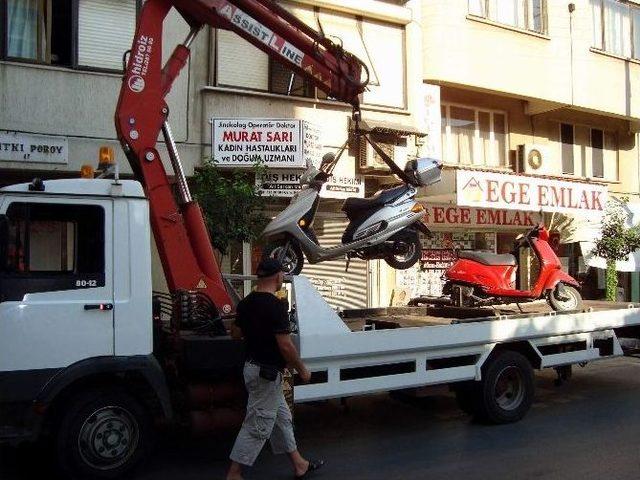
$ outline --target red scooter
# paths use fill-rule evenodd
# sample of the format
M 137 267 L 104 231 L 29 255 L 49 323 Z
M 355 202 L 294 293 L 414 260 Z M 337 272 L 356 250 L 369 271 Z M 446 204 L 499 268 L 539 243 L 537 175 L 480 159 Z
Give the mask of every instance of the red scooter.
M 579 291 L 580 285 L 573 277 L 562 271 L 559 259 L 549 244 L 549 231 L 541 224 L 516 240 L 512 254 L 497 255 L 489 253 L 470 251 L 458 251 L 458 259 L 445 273 L 446 283 L 443 290 L 443 295 L 448 295 L 454 306 L 477 306 L 508 303 L 521 303 L 546 298 L 553 310 L 560 312 L 574 311 L 582 309 L 582 298 Z M 530 248 L 539 263 L 539 274 L 531 290 L 519 290 L 518 274 L 520 253 L 522 248 Z

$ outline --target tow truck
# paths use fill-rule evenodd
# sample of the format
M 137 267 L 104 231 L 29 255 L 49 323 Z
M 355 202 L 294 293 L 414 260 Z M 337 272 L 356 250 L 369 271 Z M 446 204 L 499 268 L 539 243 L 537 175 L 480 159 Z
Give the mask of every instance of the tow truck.
M 72 477 L 113 478 L 124 476 L 151 450 L 156 427 L 185 427 L 199 433 L 218 431 L 243 420 L 243 390 L 240 374 L 243 359 L 242 344 L 228 336 L 223 322 L 232 317 L 237 295 L 219 270 L 199 205 L 192 199 L 169 124 L 166 96 L 189 55 L 189 46 L 203 25 L 234 31 L 335 98 L 353 105 L 355 121 L 360 121 L 359 96 L 367 85 L 367 70 L 362 62 L 270 0 L 147 0 L 142 8 L 115 115 L 117 135 L 138 180 L 100 179 L 39 180 L 0 189 L 0 439 L 4 444 L 50 439 L 60 467 Z M 297 403 L 437 385 L 451 385 L 465 410 L 494 423 L 515 422 L 525 415 L 533 400 L 533 369 L 555 368 L 567 377 L 568 366 L 636 352 L 640 335 L 640 308 L 633 304 L 588 304 L 585 311 L 558 314 L 536 310 L 527 313 L 449 310 L 431 306 L 335 312 L 304 275 L 289 277 L 290 313 L 300 354 L 313 373 L 310 383 L 293 387 L 293 400 Z M 187 38 L 161 67 L 163 21 L 174 7 L 192 28 Z M 153 232 L 170 293 L 154 295 L 151 288 L 151 236 Z M 175 194 L 155 144 L 162 132 L 176 181 Z

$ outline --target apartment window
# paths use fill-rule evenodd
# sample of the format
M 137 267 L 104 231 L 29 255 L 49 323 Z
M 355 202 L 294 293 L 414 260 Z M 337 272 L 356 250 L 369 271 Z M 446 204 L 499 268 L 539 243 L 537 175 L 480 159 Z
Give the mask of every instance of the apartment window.
M 291 96 L 298 96 L 310 98 L 314 98 L 315 94 L 315 88 L 312 82 L 305 77 L 297 74 L 279 62 L 271 59 L 269 67 L 269 92 Z
M 593 177 L 600 178 L 604 178 L 604 131 L 597 129 L 591 129 L 591 138 L 592 160 L 592 171 Z
M 559 123 L 560 154 L 563 174 L 604 179 L 612 181 L 618 180 L 618 145 L 617 136 L 614 132 L 577 124 Z
M 574 174 L 575 169 L 574 160 L 574 125 L 562 123 L 560 126 L 561 154 L 562 166 L 562 174 Z
M 614 0 L 590 0 L 592 9 L 593 46 L 606 52 L 625 57 L 640 58 L 640 7 Z
M 546 33 L 546 0 L 469 0 L 469 14 L 489 19 L 496 22 L 514 27 L 539 33 Z
M 121 70 L 123 53 L 130 48 L 135 29 L 136 16 L 141 0 L 8 0 L 0 4 L 0 17 L 3 21 L 0 30 L 2 38 L 0 56 L 16 61 L 24 61 L 72 67 L 112 70 Z
M 443 104 L 441 108 L 442 122 L 442 140 L 444 161 L 448 163 L 483 166 L 502 167 L 507 166 L 507 118 L 504 112 L 487 110 L 452 104 Z
M 329 39 L 355 55 L 367 65 L 370 75 L 368 90 L 362 95 L 364 104 L 385 106 L 395 108 L 406 108 L 405 49 L 405 35 L 403 27 L 303 5 L 281 2 L 281 5 L 289 10 L 298 18 L 315 30 L 322 30 Z M 268 55 L 233 32 L 218 29 L 216 37 L 215 85 L 240 88 L 287 95 L 321 99 L 327 99 L 327 95 L 316 87 L 307 79 L 295 73 L 285 65 L 275 60 L 271 60 Z M 245 68 L 250 63 L 251 69 Z

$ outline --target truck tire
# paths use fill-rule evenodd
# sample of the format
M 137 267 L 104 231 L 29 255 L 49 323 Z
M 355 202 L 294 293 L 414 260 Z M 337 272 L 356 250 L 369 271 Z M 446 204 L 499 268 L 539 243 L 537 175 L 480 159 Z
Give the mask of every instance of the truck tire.
M 530 408 L 533 402 L 535 389 L 533 368 L 527 358 L 517 352 L 505 350 L 494 357 L 489 359 L 483 368 L 483 380 L 477 385 L 478 396 L 473 403 L 474 413 L 477 419 L 488 423 L 499 424 L 513 423 L 523 418 Z
M 109 479 L 119 477 L 139 464 L 150 450 L 152 441 L 152 422 L 150 416 L 136 399 L 121 390 L 94 389 L 82 393 L 65 409 L 55 437 L 57 462 L 68 478 L 92 478 Z

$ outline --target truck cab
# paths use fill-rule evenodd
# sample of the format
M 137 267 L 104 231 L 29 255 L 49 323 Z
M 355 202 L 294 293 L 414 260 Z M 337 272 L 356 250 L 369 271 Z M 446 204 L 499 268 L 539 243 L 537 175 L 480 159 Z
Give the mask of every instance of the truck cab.
M 0 189 L 0 441 L 34 440 L 48 427 L 46 419 L 61 420 L 54 430 L 75 428 L 73 419 L 66 414 L 47 415 L 60 406 L 85 395 L 98 392 L 108 383 L 126 386 L 134 378 L 147 393 L 142 396 L 168 417 L 172 413 L 163 372 L 153 354 L 152 303 L 149 205 L 139 182 L 96 179 L 33 181 Z M 134 421 L 122 421 L 118 424 L 130 438 L 140 435 L 140 421 L 134 429 Z M 94 452 L 90 464 L 97 468 L 108 459 Z M 108 454 L 116 458 L 128 452 L 112 444 Z M 118 417 L 122 410 L 104 410 L 103 421 Z M 128 441 L 113 434 L 111 440 Z

